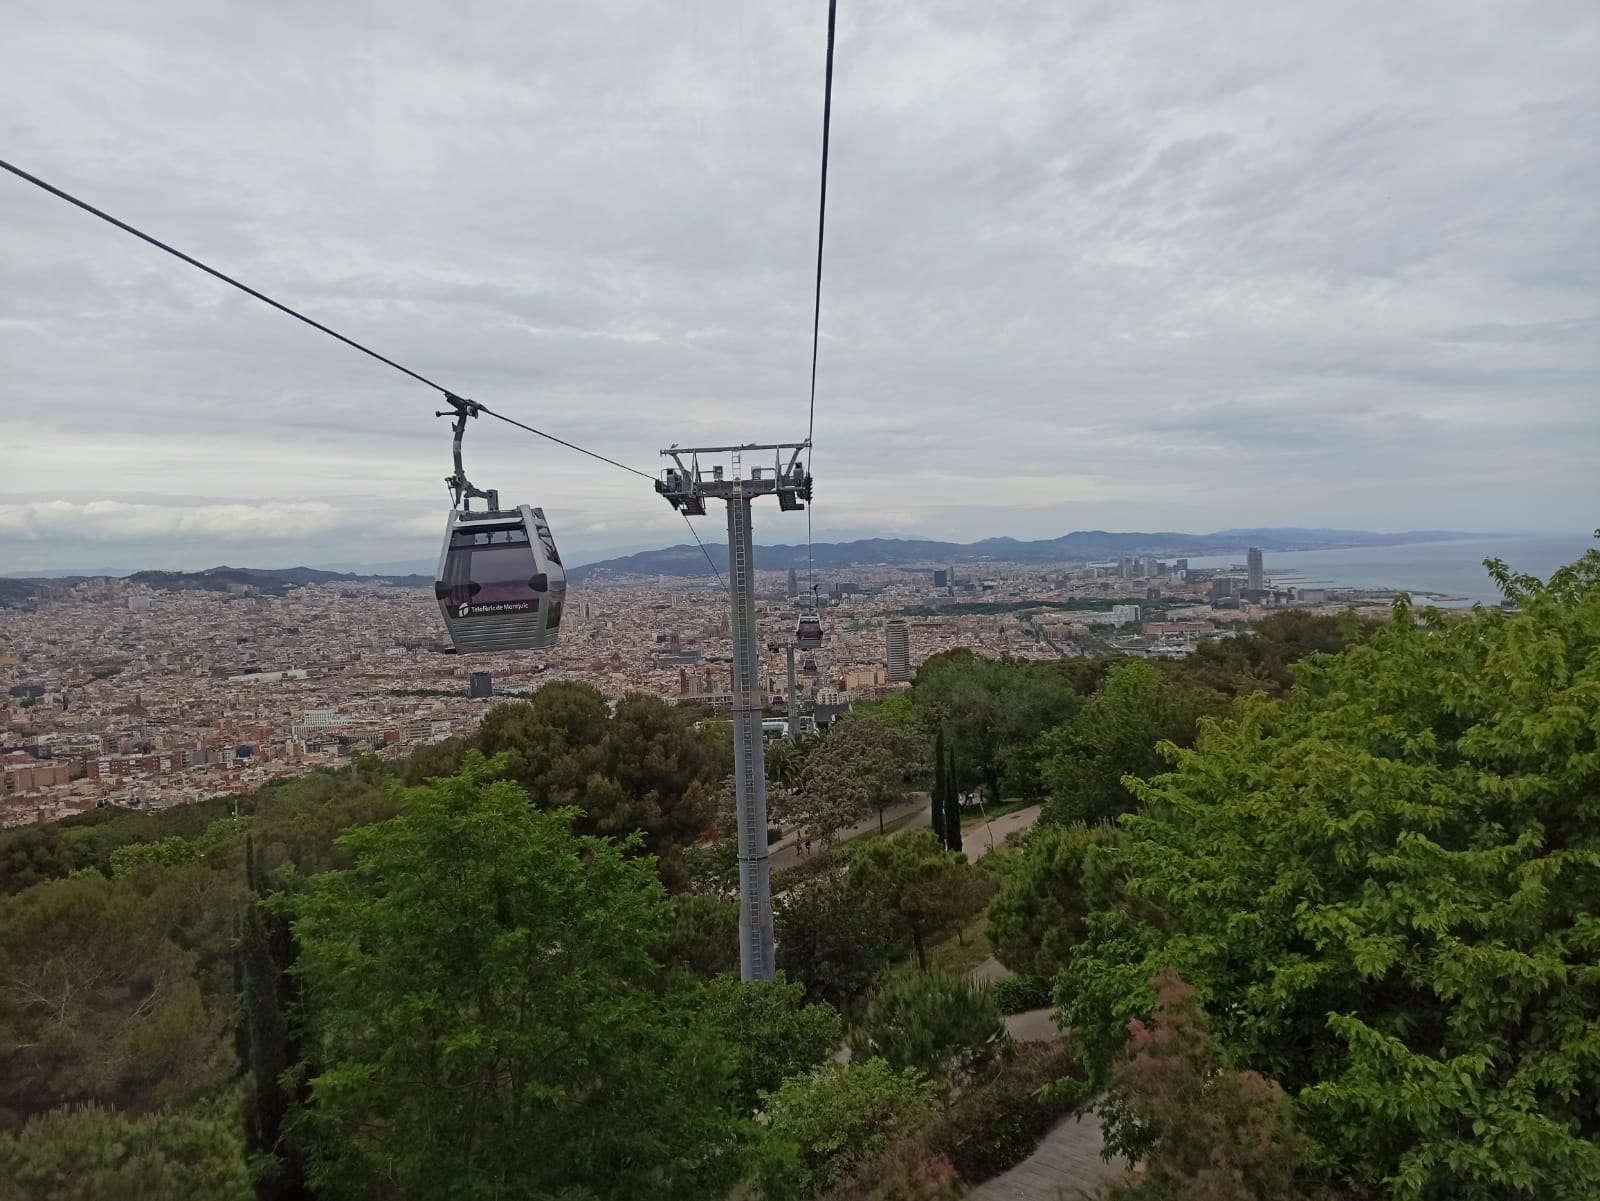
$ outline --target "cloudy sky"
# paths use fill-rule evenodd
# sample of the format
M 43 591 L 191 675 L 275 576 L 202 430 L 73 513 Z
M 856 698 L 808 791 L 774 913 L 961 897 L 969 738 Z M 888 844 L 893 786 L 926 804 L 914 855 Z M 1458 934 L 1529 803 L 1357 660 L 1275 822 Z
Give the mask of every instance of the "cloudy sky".
M 1585 531 L 1600 523 L 1600 8 L 1590 0 L 1277 3 L 841 0 L 816 434 L 817 533 L 1046 537 L 1081 528 L 1207 530 L 1248 524 Z M 668 443 L 793 440 L 805 434 L 825 0 L 380 0 L 6 0 L 0 48 L 0 154 L 490 406 L 653 473 Z M 7 175 L 0 178 L 0 569 L 390 562 L 432 556 L 446 509 L 447 431 L 431 393 Z M 642 480 L 483 420 L 467 436 L 472 477 L 545 508 L 572 559 L 684 540 L 683 524 Z M 803 540 L 803 517 L 762 512 L 760 541 Z

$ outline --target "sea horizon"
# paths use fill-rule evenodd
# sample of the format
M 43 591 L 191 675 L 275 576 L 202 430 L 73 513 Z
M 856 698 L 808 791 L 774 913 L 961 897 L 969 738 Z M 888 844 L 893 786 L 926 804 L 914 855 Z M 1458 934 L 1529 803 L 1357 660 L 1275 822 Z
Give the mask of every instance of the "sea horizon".
M 1591 536 L 1538 534 L 1522 536 L 1504 535 L 1380 546 L 1265 553 L 1263 566 L 1267 578 L 1281 585 L 1315 588 L 1408 592 L 1417 597 L 1462 602 L 1497 603 L 1503 596 L 1483 565 L 1484 559 L 1501 558 L 1512 571 L 1547 579 L 1557 569 L 1572 562 L 1597 543 Z M 1243 554 L 1188 556 L 1190 568 L 1209 569 L 1243 566 Z

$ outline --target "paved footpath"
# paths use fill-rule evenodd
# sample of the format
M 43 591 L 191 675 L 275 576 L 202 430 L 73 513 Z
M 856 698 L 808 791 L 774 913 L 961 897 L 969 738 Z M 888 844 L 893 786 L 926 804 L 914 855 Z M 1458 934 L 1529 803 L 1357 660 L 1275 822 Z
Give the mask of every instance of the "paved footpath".
M 890 824 L 909 815 L 911 819 L 897 829 L 910 829 L 929 825 L 931 821 L 930 798 L 925 794 L 915 794 L 904 803 L 887 808 L 884 813 L 884 824 Z M 814 843 L 811 855 L 797 854 L 794 845 L 794 831 L 790 830 L 780 844 L 773 844 L 769 857 L 770 871 L 781 871 L 807 861 L 820 849 L 820 843 Z M 876 833 L 880 827 L 876 812 L 871 816 L 840 832 L 834 845 L 870 833 Z
M 1100 1185 L 1121 1175 L 1124 1169 L 1122 1161 L 1101 1159 L 1102 1142 L 1098 1118 L 1089 1115 L 1083 1118 L 1068 1117 L 1055 1126 L 1032 1155 L 1020 1164 L 999 1176 L 978 1186 L 968 1194 L 968 1201 L 1072 1201 L 1091 1196 Z
M 1097 1188 L 1126 1170 L 1121 1160 L 1108 1162 L 1101 1157 L 1103 1145 L 1098 1118 L 1091 1114 L 1081 1117 L 1066 1117 L 1051 1130 L 1031 1156 L 1010 1170 L 970 1191 L 967 1201 L 1075 1201 L 1092 1196 Z M 1049 1007 L 1005 1016 L 1004 1022 L 1011 1037 L 1019 1042 L 1052 1041 L 1061 1036 Z M 974 982 L 987 982 L 1013 974 L 992 955 L 971 970 Z M 1023 817 L 1026 811 L 1010 816 Z
M 981 822 L 969 828 L 964 827 L 962 834 L 963 846 L 969 860 L 974 861 L 1002 845 L 1009 834 L 1030 828 L 1039 818 L 1043 806 L 1034 805 L 1017 811 L 999 816 L 988 822 Z

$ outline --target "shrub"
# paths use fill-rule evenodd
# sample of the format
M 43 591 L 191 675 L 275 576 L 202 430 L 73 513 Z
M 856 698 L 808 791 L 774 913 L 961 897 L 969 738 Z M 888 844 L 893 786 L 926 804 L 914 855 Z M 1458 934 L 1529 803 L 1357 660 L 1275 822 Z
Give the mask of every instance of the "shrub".
M 987 1077 L 1004 1061 L 1011 1044 L 996 1003 L 987 990 L 972 984 L 965 977 L 921 974 L 890 982 L 873 998 L 859 1026 L 848 1041 L 853 1055 L 859 1058 L 882 1057 L 894 1068 L 914 1067 L 932 1077 L 958 1084 Z
M 769 826 L 767 830 L 767 843 L 769 847 L 782 841 L 783 837 L 783 832 L 781 828 L 776 826 Z
M 212 1201 L 249 1201 L 251 1194 L 243 1149 L 235 1122 L 191 1112 L 134 1116 L 93 1105 L 57 1110 L 33 1119 L 15 1135 L 0 1135 L 0 1196 L 38 1201 L 133 1201 L 138 1198 L 204 1197 Z
M 1048 1086 L 1076 1068 L 1075 1058 L 1063 1043 L 1020 1044 L 1010 1068 L 998 1078 L 961 1094 L 947 1113 L 929 1131 L 929 1150 L 946 1158 L 969 1184 L 981 1183 L 1018 1164 L 1031 1155 L 1050 1128 L 1073 1107 Z
M 777 1091 L 762 1094 L 769 1117 L 764 1161 L 757 1170 L 757 1192 L 768 1199 L 816 1196 L 855 1173 L 862 1164 L 883 1154 L 899 1139 L 923 1125 L 933 1110 L 938 1087 L 912 1068 L 897 1072 L 879 1058 L 845 1064 L 829 1062 L 807 1075 L 788 1078 Z
M 1051 993 L 1049 983 L 1035 976 L 1019 973 L 992 981 L 987 987 L 992 998 L 1002 1014 L 1015 1014 L 1051 1005 Z
M 1209 1201 L 1296 1201 L 1295 1175 L 1309 1140 L 1295 1131 L 1288 1097 L 1278 1085 L 1255 1072 L 1226 1069 L 1219 1042 L 1193 992 L 1175 972 L 1167 971 L 1149 981 L 1159 1003 L 1149 1023 L 1131 1021 L 1127 1057 L 1113 1069 L 1105 1103 L 1112 1111 L 1129 1114 L 1139 1123 L 1146 1141 L 1141 1173 L 1106 1190 L 1105 1201 L 1172 1201 L 1179 1198 L 1205 1198 Z
M 920 1131 L 897 1141 L 880 1154 L 862 1164 L 821 1196 L 821 1201 L 954 1201 L 966 1191 L 949 1158 L 930 1149 L 926 1133 Z

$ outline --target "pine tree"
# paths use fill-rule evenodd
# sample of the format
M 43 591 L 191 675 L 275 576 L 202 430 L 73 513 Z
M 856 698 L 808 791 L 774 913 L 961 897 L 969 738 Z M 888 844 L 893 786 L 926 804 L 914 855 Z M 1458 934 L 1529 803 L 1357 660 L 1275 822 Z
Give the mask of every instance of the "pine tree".
M 952 750 L 945 772 L 945 815 L 944 819 L 945 841 L 948 848 L 954 852 L 961 853 L 963 849 L 961 821 L 960 793 L 954 755 Z
M 945 816 L 947 781 L 945 757 L 944 735 L 942 726 L 936 734 L 934 774 L 931 797 L 931 827 L 942 845 L 948 845 L 945 827 Z

